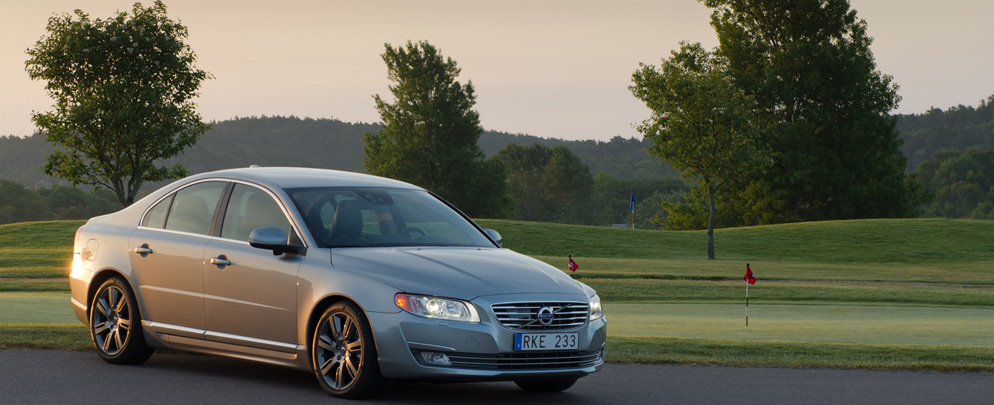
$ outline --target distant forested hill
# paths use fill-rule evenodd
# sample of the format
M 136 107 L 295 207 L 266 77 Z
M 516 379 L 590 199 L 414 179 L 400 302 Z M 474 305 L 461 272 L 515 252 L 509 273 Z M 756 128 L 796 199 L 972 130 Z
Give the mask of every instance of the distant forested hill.
M 897 129 L 904 140 L 902 150 L 908 158 L 908 172 L 914 172 L 921 163 L 931 159 L 936 152 L 945 149 L 955 149 L 962 152 L 971 147 L 985 148 L 994 145 L 994 94 L 986 100 L 982 100 L 978 107 L 960 105 L 944 110 L 933 108 L 922 114 L 898 115 Z
M 581 161 L 590 168 L 591 174 L 605 173 L 623 180 L 634 179 L 651 179 L 678 178 L 679 174 L 667 164 L 656 157 L 648 156 L 645 149 L 650 143 L 644 140 L 616 136 L 609 141 L 582 140 L 576 141 L 535 137 L 530 135 L 516 134 L 488 131 L 480 138 L 479 145 L 487 156 L 493 155 L 510 143 L 526 146 L 530 146 L 536 143 L 551 147 L 563 144 L 573 153 L 580 157 Z
M 15 181 L 32 188 L 37 185 L 66 184 L 57 179 L 46 176 L 42 173 L 42 168 L 48 155 L 52 152 L 53 148 L 50 144 L 46 142 L 45 137 L 40 135 L 36 135 L 23 138 L 14 136 L 0 137 L 0 180 L 8 180 Z
M 363 123 L 349 123 L 331 119 L 296 118 L 291 116 L 238 118 L 214 123 L 212 129 L 199 139 L 197 144 L 167 163 L 180 163 L 192 173 L 257 164 L 265 166 L 294 166 L 327 168 L 363 172 L 363 133 L 379 131 L 379 124 Z M 537 143 L 549 146 L 564 145 L 581 158 L 594 175 L 603 172 L 621 179 L 650 179 L 677 178 L 678 174 L 657 158 L 648 156 L 643 148 L 647 145 L 641 140 L 616 137 L 607 142 L 597 141 L 571 141 L 541 138 L 529 135 L 488 131 L 481 138 L 479 144 L 486 155 L 490 157 L 509 143 L 527 146 Z M 66 185 L 64 180 L 44 176 L 40 170 L 52 148 L 40 134 L 25 138 L 0 136 L 0 178 L 19 182 L 28 187 L 47 186 L 53 184 Z
M 193 173 L 256 164 L 267 166 L 288 165 L 363 171 L 363 133 L 379 131 L 380 125 L 373 123 L 349 123 L 331 119 L 296 118 L 291 116 L 238 118 L 214 123 L 213 128 L 181 156 L 170 161 L 181 163 Z M 902 150 L 908 158 L 908 172 L 914 172 L 921 163 L 930 159 L 937 151 L 951 148 L 963 151 L 971 146 L 985 148 L 994 144 L 994 95 L 975 107 L 962 105 L 943 110 L 934 108 L 922 114 L 897 115 L 897 129 L 904 142 Z M 580 158 L 593 175 L 605 173 L 623 180 L 677 178 L 678 174 L 672 168 L 644 152 L 648 142 L 634 138 L 615 137 L 608 141 L 573 141 L 538 137 L 530 135 L 487 131 L 478 143 L 485 154 L 490 157 L 509 143 L 530 146 L 536 143 L 548 146 L 564 145 Z M 40 134 L 24 138 L 0 136 L 0 178 L 19 182 L 28 187 L 66 184 L 63 180 L 44 176 L 40 170 L 52 148 Z

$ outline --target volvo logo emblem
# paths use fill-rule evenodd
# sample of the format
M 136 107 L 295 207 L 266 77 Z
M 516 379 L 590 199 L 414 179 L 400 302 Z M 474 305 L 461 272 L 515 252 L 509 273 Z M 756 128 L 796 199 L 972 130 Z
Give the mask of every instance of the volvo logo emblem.
M 543 326 L 550 326 L 553 321 L 555 316 L 552 308 L 546 306 L 538 310 L 537 318 Z

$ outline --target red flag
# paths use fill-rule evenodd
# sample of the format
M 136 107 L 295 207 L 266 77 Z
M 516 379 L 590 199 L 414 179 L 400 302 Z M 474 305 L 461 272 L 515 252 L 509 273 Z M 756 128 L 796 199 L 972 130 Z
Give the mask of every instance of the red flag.
M 751 284 L 755 284 L 756 283 L 756 279 L 751 269 L 747 263 L 747 271 L 744 277 L 743 278 L 744 281 L 746 281 Z
M 577 263 L 571 258 L 571 254 L 569 257 L 568 266 L 569 270 L 573 272 L 575 272 L 579 267 Z

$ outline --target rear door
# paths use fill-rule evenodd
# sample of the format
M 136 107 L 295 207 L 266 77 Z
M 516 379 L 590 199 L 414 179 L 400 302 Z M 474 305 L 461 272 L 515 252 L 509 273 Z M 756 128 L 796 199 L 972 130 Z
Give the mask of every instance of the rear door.
M 202 339 L 206 324 L 204 305 L 204 249 L 211 238 L 210 233 L 213 217 L 227 182 L 221 181 L 204 181 L 187 186 L 159 201 L 146 213 L 140 226 L 129 238 L 130 257 L 135 281 L 140 293 L 144 320 L 152 323 L 152 328 L 158 332 Z

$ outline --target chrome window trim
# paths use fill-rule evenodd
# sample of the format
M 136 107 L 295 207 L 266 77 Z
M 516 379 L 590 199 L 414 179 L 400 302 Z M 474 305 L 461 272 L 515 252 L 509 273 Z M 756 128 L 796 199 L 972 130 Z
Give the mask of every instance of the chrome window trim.
M 281 199 L 275 193 L 264 186 L 244 180 L 227 178 L 207 178 L 188 183 L 170 191 L 159 198 L 149 205 L 143 212 L 140 218 L 137 228 L 141 229 L 162 231 L 182 235 L 191 235 L 203 237 L 210 239 L 218 238 L 227 241 L 241 242 L 248 245 L 248 241 L 241 241 L 233 239 L 209 235 L 144 226 L 143 224 L 148 213 L 162 201 L 174 195 L 181 190 L 194 185 L 206 182 L 219 182 L 240 184 L 258 189 L 264 192 L 274 199 L 293 229 L 297 235 L 297 239 L 301 241 L 306 248 L 310 248 L 308 241 L 304 238 L 299 226 Z M 223 215 L 221 219 L 223 227 Z M 222 198 L 225 196 L 222 191 Z
M 139 225 L 136 229 L 140 229 L 152 231 L 156 231 L 173 234 L 187 236 L 192 236 L 205 239 L 215 239 L 214 236 L 202 234 L 183 231 L 172 230 L 161 228 L 148 227 Z
M 215 178 L 208 179 L 203 179 L 187 183 L 166 193 L 161 197 L 149 205 L 143 212 L 139 221 L 138 227 L 149 229 L 160 229 L 165 230 L 165 228 L 159 228 L 147 227 L 143 225 L 146 217 L 151 209 L 157 206 L 160 202 L 169 197 L 174 195 L 181 190 L 194 185 L 206 182 L 221 182 L 228 183 L 232 181 L 231 179 Z M 225 194 L 223 188 L 221 198 Z M 186 232 L 181 232 L 185 234 L 193 234 Z M 166 222 L 168 222 L 168 216 L 167 214 Z M 215 207 L 216 209 L 216 202 Z
M 298 239 L 304 244 L 304 247 L 310 248 L 307 242 L 303 237 L 300 228 L 281 199 L 273 192 L 267 188 L 259 184 L 254 183 L 238 179 L 229 179 L 229 182 L 236 184 L 241 184 L 246 186 L 255 188 L 264 192 L 274 199 L 296 234 Z M 248 241 L 241 241 L 234 239 L 221 237 L 220 233 L 216 238 L 228 241 L 240 242 L 248 245 Z M 223 223 L 224 217 L 222 214 L 221 223 L 222 229 L 224 225 Z M 229 196 L 229 203 L 230 201 L 230 194 Z

